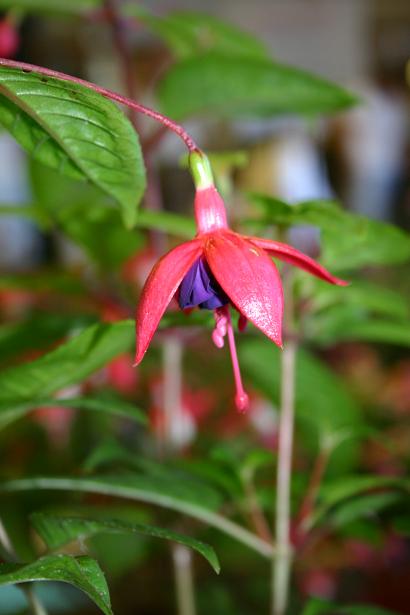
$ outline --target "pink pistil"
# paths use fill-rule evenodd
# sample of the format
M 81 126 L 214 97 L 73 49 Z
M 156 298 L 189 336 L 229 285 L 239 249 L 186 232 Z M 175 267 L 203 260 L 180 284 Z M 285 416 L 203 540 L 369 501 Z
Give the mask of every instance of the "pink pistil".
M 224 338 L 227 334 L 236 388 L 235 402 L 237 409 L 241 412 L 246 412 L 249 406 L 249 398 L 243 387 L 238 358 L 234 334 L 229 307 L 224 305 L 222 308 L 218 308 L 214 313 L 215 315 L 216 325 L 212 335 L 213 341 L 218 348 L 222 348 L 224 344 Z

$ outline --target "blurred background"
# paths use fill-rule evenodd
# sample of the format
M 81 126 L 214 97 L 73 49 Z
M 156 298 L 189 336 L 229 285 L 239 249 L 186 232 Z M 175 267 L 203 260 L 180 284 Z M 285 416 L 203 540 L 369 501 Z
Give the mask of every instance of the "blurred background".
M 410 231 L 410 150 L 409 146 L 410 4 L 407 0 L 207 0 L 146 0 L 137 6 L 159 17 L 178 11 L 204 11 L 251 34 L 266 46 L 274 60 L 313 72 L 356 93 L 361 102 L 353 109 L 319 119 L 285 114 L 237 118 L 204 113 L 182 122 L 211 157 L 220 187 L 228 199 L 232 221 L 251 218 L 257 209 L 243 194 L 263 193 L 290 204 L 338 200 L 345 211 Z M 0 344 L 4 347 L 3 367 L 34 358 L 97 318 L 110 322 L 129 317 L 144 278 L 158 255 L 174 242 L 156 229 L 139 229 L 126 241 L 122 231 L 109 238 L 106 222 L 94 214 L 95 193 L 83 192 L 81 198 L 53 172 L 31 161 L 8 133 L 0 133 L 0 192 L 2 204 L 0 222 Z M 383 248 L 388 256 L 374 257 L 378 249 L 348 242 L 349 224 L 332 234 L 334 251 L 323 255 L 332 272 L 360 278 L 354 306 L 344 305 L 346 298 L 318 293 L 318 314 L 306 319 L 307 346 L 318 363 L 306 369 L 306 378 L 317 377 L 314 387 L 332 393 L 332 384 L 343 392 L 335 413 L 358 412 L 366 424 L 350 448 L 343 449 L 329 470 L 329 478 L 359 473 L 406 478 L 410 460 L 410 389 L 409 320 L 410 280 L 408 259 L 393 256 L 395 240 Z M 252 344 L 243 344 L 244 373 L 252 393 L 252 408 L 248 417 L 238 417 L 232 408 L 228 360 L 210 347 L 208 335 L 186 333 L 165 337 L 165 350 L 154 349 L 146 367 L 133 371 L 131 354 L 122 355 L 81 385 L 88 391 L 111 389 L 149 410 L 151 441 L 142 430 L 115 424 L 114 438 L 130 450 L 154 456 L 159 440 L 167 440 L 172 452 L 191 462 L 212 450 L 216 471 L 235 478 L 244 453 L 257 447 L 274 452 L 277 441 L 277 385 L 259 374 L 265 358 L 252 352 Z M 294 614 L 309 595 L 324 599 L 373 603 L 409 615 L 408 589 L 410 582 L 410 500 L 392 499 L 379 507 L 370 500 L 359 512 L 349 509 L 305 551 L 295 568 Z M 19 36 L 13 58 L 83 77 L 117 91 L 127 91 L 109 23 L 100 9 L 79 16 L 51 11 L 16 11 L 14 17 Z M 17 423 L 0 432 L 2 474 L 8 478 L 35 472 L 76 472 L 96 447 L 113 440 L 111 422 L 57 406 L 53 409 L 39 408 L 30 418 L 30 424 Z M 128 537 L 106 536 L 93 539 L 92 547 L 108 576 L 117 615 L 175 613 L 172 560 L 167 547 Z M 227 538 L 204 531 L 204 537 L 222 554 L 223 570 L 219 579 L 195 558 L 198 612 L 220 615 L 268 612 L 268 574 L 264 562 Z M 185 149 L 174 135 L 159 135 L 151 120 L 137 118 L 143 146 L 149 151 L 148 186 L 144 208 L 191 216 L 193 188 L 182 159 Z M 123 26 L 130 55 L 132 89 L 140 102 L 157 106 L 156 87 L 175 60 L 176 50 L 142 20 L 126 17 Z M 105 499 L 49 495 L 47 502 L 38 494 L 24 494 L 1 502 L 13 535 L 28 535 L 27 513 L 44 506 L 106 505 Z M 179 415 L 177 427 L 167 426 L 164 393 L 167 378 L 154 367 L 162 362 L 184 367 L 183 384 L 179 383 Z M 314 459 L 310 428 L 297 432 L 295 499 L 303 490 Z M 94 610 L 77 592 L 63 594 L 58 587 L 40 590 L 57 612 L 90 613 Z M 322 231 L 308 221 L 291 228 L 290 242 L 313 256 L 318 256 Z M 168 519 L 165 514 L 111 502 L 112 510 L 123 518 Z M 22 613 L 24 601 L 13 587 L 0 594 L 0 614 Z M 272 467 L 258 469 L 257 494 L 268 517 Z M 45 225 L 18 213 L 18 207 L 42 202 Z M 57 201 L 77 199 L 75 214 L 65 204 L 50 225 L 49 215 Z M 33 334 L 31 342 L 15 336 L 15 326 L 28 322 Z M 206 50 L 213 34 L 211 25 L 198 38 Z M 329 401 L 312 399 L 326 416 Z M 23 553 L 28 553 L 23 540 L 16 538 Z M 133 289 L 125 292 L 119 284 L 129 284 Z M 171 523 L 180 527 L 175 514 Z

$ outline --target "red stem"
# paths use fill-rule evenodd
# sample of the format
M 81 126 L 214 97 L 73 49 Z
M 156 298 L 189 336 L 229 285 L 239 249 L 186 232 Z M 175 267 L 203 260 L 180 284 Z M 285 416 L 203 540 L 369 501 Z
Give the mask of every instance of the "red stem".
M 190 135 L 178 124 L 169 118 L 154 110 L 117 93 L 77 77 L 70 76 L 61 72 L 46 68 L 26 63 L 0 58 L 0 66 L 21 70 L 26 73 L 34 72 L 43 75 L 61 80 L 70 82 L 90 89 L 107 98 L 115 101 L 149 117 L 150 117 L 178 135 L 184 142 L 187 148 L 191 152 L 197 152 L 201 150 Z
M 257 494 L 253 482 L 251 478 L 245 480 L 244 486 L 247 504 L 249 511 L 249 516 L 255 530 L 259 537 L 269 543 L 273 545 L 273 536 L 266 518 L 263 511 L 259 505 Z
M 307 529 L 304 526 L 305 521 L 309 519 L 313 511 L 322 480 L 325 473 L 329 458 L 330 453 L 326 448 L 325 450 L 320 451 L 316 459 L 310 478 L 306 493 L 302 503 L 298 514 L 296 523 L 298 538 L 304 538 Z

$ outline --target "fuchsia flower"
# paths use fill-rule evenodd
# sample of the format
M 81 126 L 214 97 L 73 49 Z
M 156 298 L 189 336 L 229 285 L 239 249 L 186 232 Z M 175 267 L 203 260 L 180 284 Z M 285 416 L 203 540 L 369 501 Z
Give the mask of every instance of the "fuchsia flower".
M 161 318 L 172 298 L 177 294 L 181 309 L 196 307 L 214 310 L 216 326 L 212 335 L 214 343 L 219 347 L 224 346 L 224 336 L 228 336 L 236 387 L 235 401 L 238 409 L 244 411 L 248 405 L 248 398 L 242 384 L 229 306 L 233 306 L 240 313 L 239 328 L 243 329 L 248 319 L 277 345 L 282 347 L 283 292 L 280 276 L 271 256 L 296 266 L 332 284 L 345 285 L 344 281 L 332 276 L 329 272 L 310 258 L 289 245 L 272 240 L 240 235 L 228 227 L 224 203 L 213 184 L 212 175 L 206 158 L 198 152 L 191 155 L 190 163 L 197 189 L 195 200 L 195 213 L 197 233 L 193 240 L 183 243 L 166 254 L 155 264 L 144 286 L 136 316 L 136 364 L 140 363 L 149 345 Z

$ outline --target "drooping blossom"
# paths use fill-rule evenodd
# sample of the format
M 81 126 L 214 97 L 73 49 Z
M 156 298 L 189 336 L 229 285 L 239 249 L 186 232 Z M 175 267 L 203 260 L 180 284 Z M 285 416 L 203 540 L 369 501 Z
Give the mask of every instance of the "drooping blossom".
M 213 184 L 212 174 L 206 157 L 199 152 L 190 155 L 190 165 L 196 186 L 195 213 L 197 232 L 195 238 L 176 247 L 162 257 L 154 266 L 144 286 L 136 315 L 136 364 L 140 363 L 159 324 L 160 320 L 172 298 L 177 295 L 181 309 L 196 307 L 213 310 L 216 322 L 212 338 L 217 347 L 222 347 L 227 336 L 230 349 L 236 388 L 235 402 L 239 410 L 246 411 L 249 397 L 243 389 L 230 312 L 231 305 L 240 313 L 239 328 L 243 329 L 248 319 L 278 346 L 282 347 L 283 290 L 280 277 L 272 256 L 298 267 L 332 284 L 345 285 L 344 281 L 332 276 L 328 271 L 309 257 L 289 245 L 272 240 L 238 234 L 228 227 L 224 202 Z

